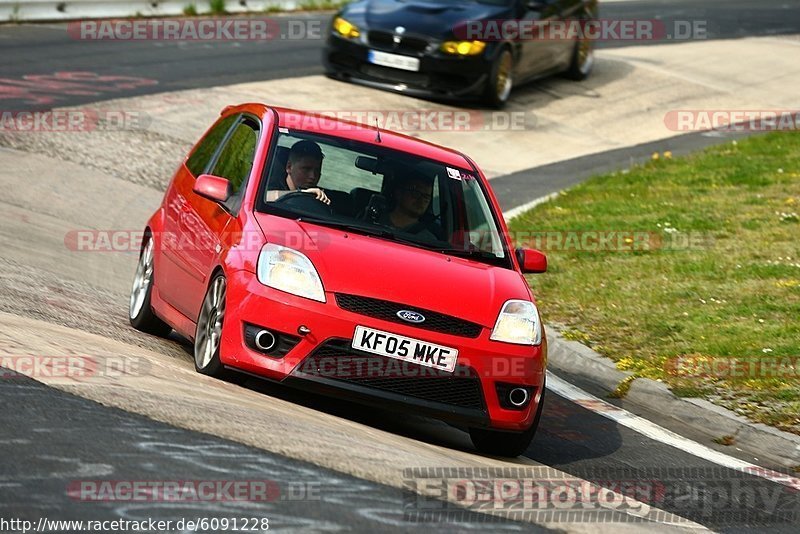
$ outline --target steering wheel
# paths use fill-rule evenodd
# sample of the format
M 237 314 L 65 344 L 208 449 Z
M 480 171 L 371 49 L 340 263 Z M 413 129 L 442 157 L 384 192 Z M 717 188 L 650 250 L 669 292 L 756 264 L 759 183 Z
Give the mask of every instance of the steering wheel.
M 289 205 L 292 207 L 303 211 L 327 215 L 333 215 L 333 211 L 330 205 L 316 199 L 312 193 L 308 193 L 301 191 L 292 191 L 278 198 L 275 202 Z
M 368 203 L 363 210 L 357 217 L 358 219 L 373 223 L 376 223 L 385 216 L 384 215 L 388 209 L 387 200 L 382 194 L 372 194 Z

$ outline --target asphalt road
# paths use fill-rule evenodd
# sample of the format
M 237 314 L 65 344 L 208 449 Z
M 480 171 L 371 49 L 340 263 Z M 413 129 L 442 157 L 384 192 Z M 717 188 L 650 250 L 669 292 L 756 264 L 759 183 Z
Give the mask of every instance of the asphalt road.
M 174 532 L 180 519 L 247 519 L 263 531 L 262 519 L 268 519 L 269 530 L 346 531 L 370 532 L 403 524 L 406 532 L 427 532 L 428 524 L 404 521 L 404 503 L 412 502 L 402 490 L 376 484 L 211 436 L 165 425 L 55 390 L 24 377 L 0 380 L 0 401 L 7 410 L 3 417 L 4 432 L 0 444 L 0 517 L 32 521 L 36 525 L 41 517 L 55 521 L 172 520 Z M 187 495 L 183 502 L 167 502 L 157 497 L 150 499 L 112 499 L 95 487 L 81 489 L 80 482 L 108 480 L 111 473 L 115 482 L 190 481 L 199 484 L 207 481 L 262 482 L 268 489 L 260 493 L 260 487 L 252 484 L 247 500 L 234 500 L 232 491 L 220 486 L 220 499 L 199 501 Z M 460 525 L 438 525 L 444 533 L 485 528 L 486 516 L 471 512 Z M 542 531 L 547 530 L 496 518 L 491 527 L 500 531 Z M 195 528 L 194 532 L 217 532 L 217 528 Z M 55 532 L 80 530 L 74 527 L 51 529 Z
M 237 517 L 269 517 L 270 527 L 314 531 L 343 529 L 409 531 L 431 528 L 403 520 L 409 508 L 408 497 L 393 489 L 211 436 L 164 425 L 48 388 L 27 379 L 0 379 L 2 433 L 0 437 L 0 517 L 70 519 Z M 83 42 L 70 39 L 62 25 L 0 27 L 0 97 L 3 109 L 13 110 L 72 105 L 124 96 L 319 73 L 320 40 L 204 44 Z M 665 491 L 656 506 L 721 531 L 793 531 L 800 518 L 798 494 L 758 478 L 739 474 L 640 435 L 560 397 L 550 393 L 538 435 L 525 457 L 566 472 L 580 479 L 658 481 Z M 272 480 L 287 496 L 291 490 L 319 489 L 318 497 L 281 498 L 265 503 L 218 502 L 213 504 L 151 502 L 131 504 L 104 501 L 78 502 L 66 491 L 75 480 L 107 479 L 111 472 L 116 480 Z M 710 39 L 796 32 L 800 25 L 797 2 L 752 2 L 704 1 L 702 7 L 689 0 L 618 3 L 603 6 L 603 18 L 651 18 L 655 12 L 665 19 L 707 19 Z M 553 176 L 573 176 L 576 180 L 647 150 L 670 147 L 678 153 L 716 139 L 697 135 L 562 163 L 497 179 L 493 184 L 505 209 L 567 185 L 549 179 Z M 250 380 L 246 386 L 273 397 L 284 399 L 423 442 L 430 437 L 397 423 L 390 414 L 366 412 L 357 406 Z M 451 525 L 436 524 L 435 529 L 486 530 L 485 517 L 470 515 Z M 505 521 L 492 523 L 491 530 L 534 530 L 534 526 Z M 529 185 L 524 196 L 511 196 L 524 183 Z M 56 75 L 55 72 L 92 74 Z M 646 414 L 659 422 L 659 414 Z
M 330 14 L 317 15 L 288 15 L 277 17 L 283 35 L 299 35 L 303 38 L 232 42 L 121 41 L 78 40 L 65 24 L 0 26 L 0 109 L 16 111 L 74 105 L 125 96 L 318 74 L 323 73 L 320 58 Z M 661 19 L 667 29 L 674 28 L 674 20 L 698 21 L 704 24 L 708 39 L 725 39 L 759 35 L 775 35 L 793 33 L 800 27 L 800 3 L 796 0 L 648 0 L 618 3 L 601 4 L 600 18 L 615 20 Z M 598 47 L 614 47 L 682 41 L 601 41 Z M 290 30 L 289 25 L 293 28 L 305 27 L 306 31 Z

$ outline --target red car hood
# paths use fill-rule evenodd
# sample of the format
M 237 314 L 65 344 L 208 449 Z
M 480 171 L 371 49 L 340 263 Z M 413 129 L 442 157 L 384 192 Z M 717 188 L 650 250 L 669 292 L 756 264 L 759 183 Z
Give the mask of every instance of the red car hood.
M 513 270 L 417 248 L 377 237 L 359 234 L 257 212 L 256 217 L 268 242 L 293 248 L 302 252 L 312 261 L 318 271 L 326 291 L 374 297 L 459 317 L 489 327 L 493 326 L 502 305 L 508 299 L 531 299 L 531 293 L 522 275 Z

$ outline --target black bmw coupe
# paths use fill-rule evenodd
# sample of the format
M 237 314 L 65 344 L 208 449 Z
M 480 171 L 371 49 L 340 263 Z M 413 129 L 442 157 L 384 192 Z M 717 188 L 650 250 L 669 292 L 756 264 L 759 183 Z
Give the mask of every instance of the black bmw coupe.
M 594 61 L 593 40 L 581 29 L 597 18 L 597 0 L 357 0 L 347 5 L 333 17 L 323 58 L 327 74 L 332 77 L 418 96 L 451 99 L 480 99 L 492 107 L 502 107 L 508 100 L 512 87 L 545 76 L 561 72 L 571 79 L 582 80 L 589 75 Z

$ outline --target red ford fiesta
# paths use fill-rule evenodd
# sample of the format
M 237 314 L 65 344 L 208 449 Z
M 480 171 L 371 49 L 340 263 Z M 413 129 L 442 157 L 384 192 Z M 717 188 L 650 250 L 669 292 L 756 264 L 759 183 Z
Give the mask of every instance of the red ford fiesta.
M 471 159 L 461 153 L 399 134 L 318 115 L 257 104 L 227 107 L 177 170 L 156 213 L 148 220 L 130 299 L 129 320 L 139 330 L 162 336 L 172 329 L 194 341 L 195 368 L 201 373 L 220 377 L 242 371 L 303 388 L 391 409 L 428 415 L 468 429 L 475 447 L 486 453 L 517 456 L 529 446 L 541 415 L 547 350 L 539 312 L 522 273 L 545 272 L 547 259 L 537 250 L 513 249 L 501 212 L 484 175 Z

